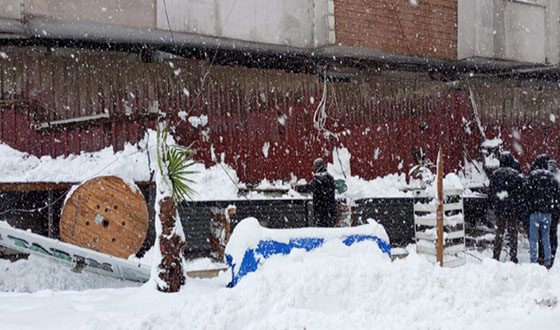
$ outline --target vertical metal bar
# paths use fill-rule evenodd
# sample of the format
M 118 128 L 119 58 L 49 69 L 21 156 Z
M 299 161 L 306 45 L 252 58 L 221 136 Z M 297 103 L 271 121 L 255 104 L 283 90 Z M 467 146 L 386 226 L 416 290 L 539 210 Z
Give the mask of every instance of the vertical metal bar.
M 438 153 L 437 172 L 437 191 L 438 197 L 437 220 L 437 260 L 443 268 L 443 165 L 442 152 L 441 147 Z
M 48 202 L 48 237 L 51 238 L 53 237 L 53 216 L 54 212 L 53 207 L 53 190 L 51 189 L 47 191 L 48 193 L 48 198 L 47 196 Z

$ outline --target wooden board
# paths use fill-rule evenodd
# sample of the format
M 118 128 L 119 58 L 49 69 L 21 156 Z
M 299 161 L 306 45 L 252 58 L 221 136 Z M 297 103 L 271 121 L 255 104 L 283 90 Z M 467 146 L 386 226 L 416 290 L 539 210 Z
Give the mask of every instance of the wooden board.
M 123 258 L 127 258 L 139 251 L 147 234 L 149 218 L 147 206 L 140 191 L 135 191 L 120 178 L 111 176 L 95 178 L 84 183 L 77 188 L 67 200 L 62 210 L 60 222 L 60 237 L 62 241 L 104 253 Z

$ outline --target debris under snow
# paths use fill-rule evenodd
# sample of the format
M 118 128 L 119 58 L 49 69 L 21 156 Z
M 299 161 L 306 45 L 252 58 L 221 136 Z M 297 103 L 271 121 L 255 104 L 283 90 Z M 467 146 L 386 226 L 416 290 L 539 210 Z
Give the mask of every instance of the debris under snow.
M 488 139 L 486 140 L 480 145 L 484 148 L 489 149 L 496 148 L 502 145 L 503 144 L 503 140 L 502 139 L 497 137 L 498 138 Z
M 196 116 L 190 116 L 188 119 L 189 123 L 195 128 L 201 127 L 205 127 L 208 123 L 208 118 L 206 115 L 202 115 L 198 117 Z
M 178 115 L 178 116 L 182 121 L 186 121 L 187 119 L 188 113 L 185 111 L 179 111 L 177 115 Z

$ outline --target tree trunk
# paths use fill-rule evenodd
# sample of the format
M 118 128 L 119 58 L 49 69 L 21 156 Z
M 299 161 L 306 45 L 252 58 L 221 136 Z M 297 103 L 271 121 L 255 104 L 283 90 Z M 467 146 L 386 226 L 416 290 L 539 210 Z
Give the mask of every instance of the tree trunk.
M 159 277 L 163 282 L 167 284 L 167 287 L 158 286 L 158 290 L 164 292 L 178 292 L 180 288 L 185 282 L 185 277 L 182 264 L 182 260 L 185 244 L 186 244 L 182 237 L 175 232 L 177 213 L 177 207 L 174 199 L 168 196 L 159 201 L 160 211 L 159 216 L 162 226 L 162 230 L 160 236 L 160 250 L 162 258 L 159 266 Z

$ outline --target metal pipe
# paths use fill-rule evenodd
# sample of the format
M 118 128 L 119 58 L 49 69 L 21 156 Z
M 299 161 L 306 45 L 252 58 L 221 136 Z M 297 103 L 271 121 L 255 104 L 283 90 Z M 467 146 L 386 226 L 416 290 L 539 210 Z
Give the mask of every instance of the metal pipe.
M 36 131 L 39 130 L 52 127 L 53 126 L 80 122 L 101 119 L 107 119 L 111 116 L 107 113 L 102 113 L 102 114 L 87 116 L 68 119 L 62 120 L 53 121 L 49 122 L 45 122 L 37 124 L 31 124 L 31 128 Z

